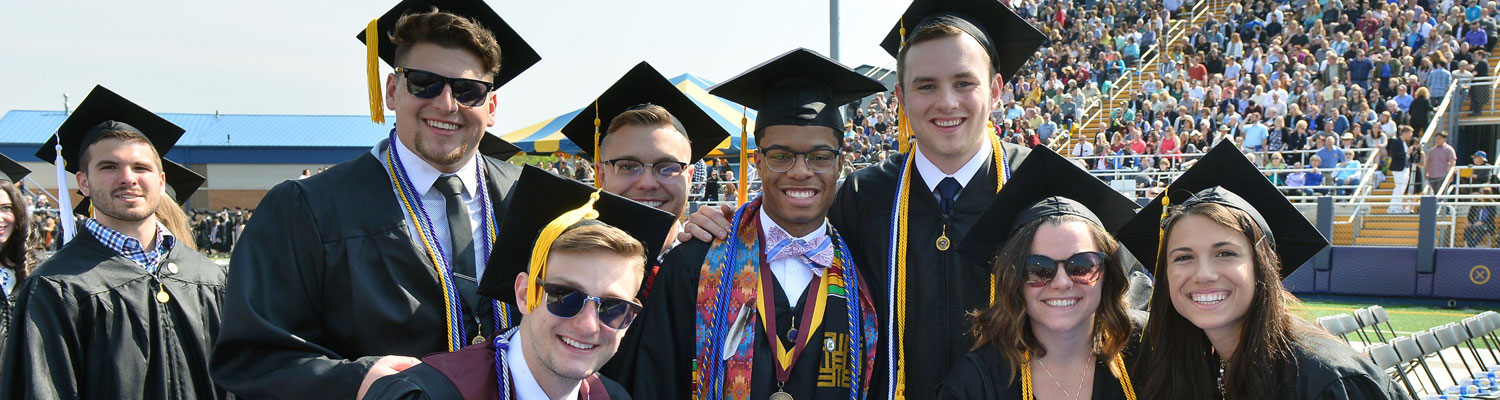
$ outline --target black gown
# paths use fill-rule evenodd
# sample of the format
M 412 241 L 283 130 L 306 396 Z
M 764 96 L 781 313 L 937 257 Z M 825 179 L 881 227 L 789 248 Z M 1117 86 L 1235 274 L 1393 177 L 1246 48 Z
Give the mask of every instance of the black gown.
M 469 400 L 498 399 L 498 385 L 494 362 L 495 352 L 492 340 L 470 346 L 455 352 L 434 354 L 422 358 L 423 363 L 396 374 L 384 377 L 373 383 L 366 394 L 365 400 L 415 400 L 438 399 L 465 399 Z M 617 383 L 596 373 L 592 378 L 582 382 L 581 398 L 588 392 L 587 399 L 600 399 L 598 392 L 604 392 L 609 400 L 630 400 L 631 396 Z
M 386 355 L 420 356 L 447 350 L 446 314 L 439 277 L 427 255 L 416 247 L 382 161 L 368 152 L 309 178 L 283 182 L 265 194 L 233 254 L 224 312 L 225 334 L 220 337 L 211 362 L 216 381 L 236 394 L 249 397 L 308 398 L 353 398 L 369 366 Z M 511 198 L 520 167 L 485 156 L 486 180 L 498 225 Z M 479 301 L 485 337 L 493 332 L 490 301 Z M 475 335 L 474 316 L 466 315 L 470 336 Z
M 996 173 L 992 154 L 956 198 L 951 215 L 943 217 L 937 200 L 914 165 L 910 172 L 907 271 L 906 371 L 907 399 L 930 399 L 937 385 L 958 357 L 969 351 L 973 342 L 967 312 L 989 306 L 989 270 L 972 264 L 951 247 L 948 251 L 938 251 L 934 244 L 947 224 L 947 236 L 953 244 L 960 243 L 996 194 Z M 908 155 L 896 155 L 877 165 L 854 172 L 843 183 L 829 212 L 829 220 L 847 239 L 860 273 L 865 278 L 880 316 L 880 347 L 870 388 L 871 398 L 886 399 L 888 380 L 887 340 L 894 340 L 887 327 L 895 318 L 889 312 L 891 299 L 888 295 L 891 212 L 895 193 L 900 186 L 899 175 Z M 1021 146 L 1004 142 L 1003 147 L 1009 169 L 1014 171 L 1031 150 Z
M 1011 378 L 1012 370 L 1010 364 L 994 346 L 988 346 L 962 356 L 950 370 L 947 377 L 936 389 L 936 398 L 944 400 L 1032 400 L 1022 398 L 1020 371 L 1016 371 L 1014 379 Z M 1091 400 L 1122 400 L 1126 399 L 1121 383 L 1114 375 L 1104 359 L 1095 363 Z M 1041 371 L 1033 371 L 1034 375 Z
M 665 258 L 643 312 L 633 324 L 626 337 L 639 336 L 639 347 L 633 382 L 627 385 L 633 396 L 640 399 L 692 399 L 692 366 L 696 353 L 696 312 L 700 273 L 711 244 L 700 241 L 689 241 L 677 246 Z M 836 399 L 849 397 L 849 387 L 831 384 L 836 381 L 847 382 L 848 366 L 845 356 L 846 345 L 836 344 L 834 351 L 828 352 L 823 340 L 813 340 L 795 362 L 784 390 L 796 399 Z M 751 399 L 765 399 L 777 390 L 772 348 L 760 319 L 755 317 L 753 324 L 756 332 L 751 371 Z M 792 345 L 787 336 L 793 313 L 801 313 L 806 296 L 818 294 L 815 290 L 805 290 L 793 308 L 780 284 L 773 284 L 779 338 L 784 345 Z M 834 296 L 827 303 L 823 321 L 812 338 L 825 338 L 832 334 L 848 335 L 847 310 L 848 303 Z
M 161 262 L 160 280 L 151 276 L 144 268 L 101 243 L 88 230 L 81 230 L 76 237 L 44 263 L 16 289 L 15 309 L 0 370 L 0 398 L 176 399 L 204 399 L 231 398 L 228 393 L 215 387 L 209 373 L 209 354 L 214 339 L 220 332 L 220 306 L 225 290 L 225 269 L 179 242 Z M 164 288 L 171 298 L 167 303 L 157 302 L 158 288 Z M 175 265 L 179 273 L 171 274 L 169 265 Z
M 1409 398 L 1384 371 L 1373 365 L 1370 360 L 1342 342 L 1327 335 L 1315 334 L 1311 325 L 1306 325 L 1294 335 L 1296 341 L 1292 348 L 1296 364 L 1294 391 L 1287 399 L 1354 400 L 1405 399 Z

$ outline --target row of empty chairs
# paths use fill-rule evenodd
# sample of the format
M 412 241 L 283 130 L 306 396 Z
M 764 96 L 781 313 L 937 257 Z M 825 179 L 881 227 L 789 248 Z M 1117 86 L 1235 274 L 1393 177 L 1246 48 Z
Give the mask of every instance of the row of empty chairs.
M 1479 389 L 1488 392 L 1494 385 L 1494 380 L 1500 372 L 1500 337 L 1500 313 L 1487 311 L 1454 323 L 1449 323 L 1403 337 L 1397 337 L 1392 329 L 1389 342 L 1382 341 L 1371 344 L 1365 348 L 1374 363 L 1389 373 L 1404 386 L 1413 399 L 1419 399 L 1418 394 L 1439 395 L 1459 391 L 1472 396 L 1473 385 L 1492 386 Z M 1321 317 L 1318 322 L 1341 330 L 1349 318 L 1334 316 L 1325 322 Z M 1453 357 L 1464 368 L 1458 372 L 1448 363 Z M 1329 328 L 1335 335 L 1346 336 L 1350 331 L 1339 332 Z M 1438 366 L 1446 375 L 1445 379 L 1439 379 Z M 1429 364 L 1431 358 L 1437 358 L 1436 366 Z M 1357 325 L 1359 317 L 1352 317 Z M 1421 369 L 1421 375 L 1415 374 Z

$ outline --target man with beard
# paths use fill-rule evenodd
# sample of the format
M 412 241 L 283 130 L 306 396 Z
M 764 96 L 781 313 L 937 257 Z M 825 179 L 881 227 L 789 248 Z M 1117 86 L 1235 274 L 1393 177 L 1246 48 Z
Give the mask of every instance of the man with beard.
M 386 76 L 382 97 L 376 68 L 371 70 L 372 117 L 383 121 L 382 99 L 396 114 L 395 129 L 368 152 L 306 179 L 282 182 L 266 194 L 234 252 L 225 308 L 226 334 L 219 338 L 213 359 L 213 375 L 226 389 L 247 397 L 308 398 L 355 398 L 373 381 L 419 362 L 414 357 L 440 351 L 453 351 L 514 325 L 514 309 L 476 292 L 495 234 L 511 200 L 520 167 L 483 155 L 483 139 L 496 111 L 496 90 L 540 59 L 489 6 L 478 0 L 407 0 L 369 24 L 361 38 L 396 71 Z
M 212 340 L 220 331 L 220 305 L 225 286 L 225 269 L 193 250 L 186 229 L 186 216 L 168 196 L 165 187 L 171 184 L 181 199 L 186 199 L 203 181 L 202 177 L 161 158 L 181 136 L 184 130 L 100 86 L 94 89 L 37 154 L 44 160 L 53 160 L 60 143 L 65 169 L 74 173 L 85 203 L 93 203 L 93 218 L 84 219 L 76 236 L 39 267 L 18 287 L 11 329 L 0 364 L 0 398 L 108 398 L 209 399 L 229 397 L 209 378 L 208 365 Z

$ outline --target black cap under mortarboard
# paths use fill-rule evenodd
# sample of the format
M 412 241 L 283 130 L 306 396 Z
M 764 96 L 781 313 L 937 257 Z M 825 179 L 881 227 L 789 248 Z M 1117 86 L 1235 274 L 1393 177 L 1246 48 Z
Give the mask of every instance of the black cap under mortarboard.
M 1206 202 L 1224 205 L 1246 212 L 1272 242 L 1281 261 L 1280 277 L 1285 278 L 1329 244 L 1327 240 L 1236 146 L 1226 141 L 1215 147 L 1171 184 L 1163 194 L 1149 203 L 1122 230 L 1118 238 L 1146 265 L 1155 268 L 1161 240 L 1162 196 L 1169 196 L 1170 204 L 1188 206 Z
M 833 60 L 805 48 L 799 48 L 778 56 L 711 88 L 710 93 L 756 110 L 755 134 L 759 135 L 766 127 L 780 125 L 807 126 L 827 126 L 840 133 L 846 128 L 838 107 L 886 89 L 882 83 L 852 70 Z
M 551 223 L 559 217 L 588 203 L 591 196 L 597 193 L 599 199 L 591 205 L 598 217 L 590 219 L 625 231 L 643 244 L 646 260 L 655 260 L 675 218 L 672 214 L 610 193 L 601 191 L 576 181 L 560 177 L 531 166 L 525 166 L 517 182 L 516 192 L 528 194 L 513 199 L 504 218 L 485 273 L 477 291 L 482 295 L 511 303 L 515 300 L 514 280 L 517 275 L 530 270 L 533 251 Z M 541 280 L 533 280 L 532 284 L 539 284 Z M 545 245 L 549 247 L 554 235 Z
M 57 154 L 55 148 L 60 137 L 66 172 L 76 173 L 84 167 L 78 164 L 83 150 L 101 137 L 105 131 L 118 130 L 137 132 L 147 139 L 161 156 L 165 155 L 185 132 L 182 128 L 138 105 L 101 86 L 96 86 L 57 129 L 57 135 L 51 138 L 37 151 L 36 156 L 47 162 L 54 162 Z
M 494 87 L 501 87 L 541 60 L 539 54 L 487 4 L 481 0 L 404 0 L 368 25 L 355 36 L 367 45 L 367 72 L 369 84 L 372 118 L 377 118 L 377 122 L 383 122 L 383 107 L 380 103 L 382 98 L 376 56 L 395 68 L 396 47 L 391 37 L 400 18 L 406 15 L 428 12 L 434 9 L 471 19 L 492 33 L 500 48 L 501 62 L 500 69 L 493 79 Z M 376 32 L 379 40 L 372 42 L 367 39 L 372 29 Z
M 562 128 L 564 135 L 596 161 L 600 161 L 595 151 L 595 132 L 599 134 L 601 139 L 610 132 L 610 124 L 613 119 L 626 111 L 650 104 L 663 107 L 675 118 L 674 125 L 688 137 L 691 144 L 691 159 L 686 163 L 696 163 L 723 142 L 730 135 L 725 129 L 683 92 L 646 62 L 640 62 L 595 99 L 584 106 L 583 110 Z M 600 125 L 595 126 L 596 117 Z
M 993 67 L 1007 81 L 1012 79 L 1021 68 L 1047 39 L 1043 34 L 1009 7 L 996 0 L 915 0 L 902 15 L 902 17 L 882 41 L 881 45 L 891 56 L 896 57 L 909 36 L 922 26 L 939 23 L 954 26 L 974 37 L 988 52 Z
M 958 245 L 958 252 L 988 270 L 993 263 L 998 251 L 1023 225 L 1044 217 L 1067 215 L 1077 216 L 1097 223 L 1107 231 L 1115 232 L 1135 215 L 1136 203 L 1068 160 L 1042 145 L 1032 150 L 991 202 L 975 226 L 987 228 L 971 230 Z M 1121 265 L 1131 265 L 1123 261 Z
M 0 171 L 4 176 L 0 177 L 11 182 L 18 183 L 22 181 L 25 177 L 31 173 L 29 169 L 7 156 L 0 154 Z
M 171 188 L 174 200 L 180 204 L 185 204 L 192 195 L 206 182 L 206 178 L 187 167 L 167 159 L 162 158 L 162 166 L 165 177 L 165 184 Z M 90 216 L 91 200 L 87 197 L 83 197 L 81 201 L 74 208 L 74 214 Z
M 492 157 L 504 161 L 523 151 L 519 147 L 495 135 L 486 132 L 483 136 L 478 147 L 478 152 L 483 155 Z

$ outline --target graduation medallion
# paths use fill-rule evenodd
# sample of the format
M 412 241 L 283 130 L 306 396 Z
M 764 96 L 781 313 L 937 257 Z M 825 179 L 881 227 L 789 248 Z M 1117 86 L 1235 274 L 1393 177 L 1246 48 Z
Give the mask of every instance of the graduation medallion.
M 771 400 L 794 400 L 794 397 L 778 388 L 778 392 L 772 394 L 769 398 Z
M 482 335 L 480 335 L 474 337 L 471 343 L 471 345 L 476 345 L 481 343 L 485 341 Z
M 156 294 L 156 300 L 160 303 L 166 303 L 170 301 L 171 296 L 164 289 L 160 289 Z
M 935 247 L 941 251 L 945 251 L 949 249 L 951 243 L 948 237 L 944 234 L 936 240 Z

